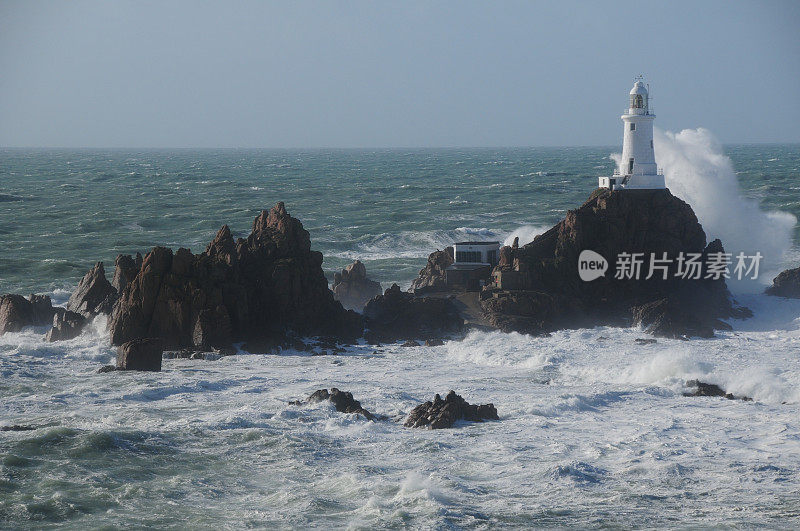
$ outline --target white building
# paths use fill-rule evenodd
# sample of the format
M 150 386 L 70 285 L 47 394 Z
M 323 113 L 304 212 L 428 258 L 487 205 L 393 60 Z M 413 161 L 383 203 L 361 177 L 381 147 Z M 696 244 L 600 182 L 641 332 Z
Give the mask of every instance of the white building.
M 658 170 L 655 162 L 653 144 L 653 122 L 656 116 L 651 113 L 648 89 L 643 83 L 640 76 L 630 92 L 630 104 L 628 110 L 621 117 L 624 127 L 622 159 L 620 165 L 612 177 L 599 177 L 599 184 L 600 188 L 621 189 L 665 189 L 665 183 L 663 173 Z
M 491 272 L 493 267 L 497 265 L 499 259 L 500 241 L 466 241 L 454 243 L 454 262 L 445 270 L 445 282 L 450 289 L 463 288 L 469 291 L 476 291 L 491 280 Z

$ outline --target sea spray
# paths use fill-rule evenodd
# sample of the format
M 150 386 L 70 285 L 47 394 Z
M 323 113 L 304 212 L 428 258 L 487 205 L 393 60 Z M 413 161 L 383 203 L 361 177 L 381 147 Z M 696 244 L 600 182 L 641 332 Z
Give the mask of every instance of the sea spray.
M 792 245 L 792 231 L 796 223 L 796 217 L 783 211 L 767 212 L 760 209 L 758 201 L 743 196 L 730 158 L 724 154 L 722 146 L 710 132 L 703 128 L 684 130 L 677 133 L 656 129 L 654 135 L 655 152 L 658 165 L 663 169 L 667 186 L 673 194 L 688 202 L 693 208 L 709 239 L 720 238 L 726 251 L 735 257 L 740 252 L 750 255 L 760 252 L 763 257 L 760 267 L 759 282 L 738 281 L 732 278 L 729 282 L 731 289 L 738 292 L 760 291 L 765 283 L 781 268 L 784 256 Z

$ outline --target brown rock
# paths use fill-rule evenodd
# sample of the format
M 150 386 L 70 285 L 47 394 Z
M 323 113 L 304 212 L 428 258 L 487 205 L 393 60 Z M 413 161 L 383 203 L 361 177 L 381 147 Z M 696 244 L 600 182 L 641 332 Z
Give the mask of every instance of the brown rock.
M 51 342 L 73 339 L 80 334 L 87 321 L 83 316 L 75 312 L 59 308 L 60 311 L 55 312 L 52 322 L 52 327 L 46 334 L 46 341 Z
M 115 269 L 114 276 L 111 283 L 118 293 L 122 293 L 124 289 L 135 277 L 141 268 L 143 259 L 140 253 L 137 253 L 135 259 L 130 255 L 119 254 L 115 261 Z
M 366 268 L 362 262 L 358 260 L 349 265 L 339 273 L 335 274 L 332 289 L 335 299 L 339 301 L 345 308 L 357 311 L 362 311 L 367 302 L 376 296 L 381 295 L 382 292 L 380 283 L 371 280 L 367 278 Z
M 430 254 L 426 266 L 419 271 L 419 276 L 412 282 L 411 291 L 417 294 L 421 294 L 430 292 L 447 291 L 446 278 L 446 269 L 454 263 L 454 252 L 453 247 L 448 247 L 442 251 L 438 250 Z
M 79 313 L 85 317 L 93 317 L 101 313 L 110 314 L 117 299 L 117 293 L 113 286 L 107 280 L 102 262 L 98 262 L 82 279 L 67 303 L 67 309 Z
M 451 390 L 443 401 L 438 393 L 432 402 L 427 402 L 416 407 L 411 412 L 404 423 L 404 427 L 426 427 L 430 429 L 436 429 L 451 428 L 457 420 L 463 420 L 481 422 L 485 420 L 499 420 L 496 409 L 493 404 L 475 405 L 470 404 L 462 397 Z
M 321 389 L 314 392 L 305 402 L 312 403 L 328 400 L 334 405 L 337 411 L 345 413 L 355 413 L 363 416 L 368 420 L 374 421 L 380 419 L 362 407 L 359 401 L 355 400 L 351 392 L 343 392 L 335 388 L 331 388 L 330 392 L 326 389 Z M 291 403 L 297 405 L 303 404 L 299 400 Z
M 452 334 L 463 330 L 464 322 L 458 310 L 450 299 L 441 297 L 418 297 L 411 293 L 404 292 L 395 284 L 383 294 L 371 300 L 364 309 L 365 322 L 368 330 L 364 337 L 371 343 L 389 342 Z
M 162 360 L 163 344 L 160 338 L 143 338 L 126 342 L 118 347 L 116 370 L 152 371 L 157 372 L 161 370 Z
M 111 338 L 115 345 L 137 338 L 160 337 L 170 349 L 192 347 L 228 347 L 232 341 L 248 341 L 246 349 L 285 344 L 289 331 L 295 335 L 334 335 L 344 340 L 352 340 L 361 335 L 361 319 L 356 313 L 344 310 L 334 299 L 322 269 L 322 254 L 310 249 L 310 238 L 300 222 L 288 214 L 283 203 L 278 203 L 272 210 L 263 212 L 256 218 L 250 236 L 235 242 L 227 226 L 222 227 L 204 253 L 195 256 L 185 248 L 174 252 L 158 246 L 145 256 L 140 270 L 124 289 L 110 322 Z
M 18 332 L 24 327 L 33 325 L 34 321 L 34 312 L 33 307 L 29 300 L 20 295 L 12 294 L 0 295 L 0 336 L 7 332 Z
M 800 267 L 785 270 L 773 279 L 773 284 L 766 289 L 765 293 L 769 295 L 791 298 L 800 298 Z

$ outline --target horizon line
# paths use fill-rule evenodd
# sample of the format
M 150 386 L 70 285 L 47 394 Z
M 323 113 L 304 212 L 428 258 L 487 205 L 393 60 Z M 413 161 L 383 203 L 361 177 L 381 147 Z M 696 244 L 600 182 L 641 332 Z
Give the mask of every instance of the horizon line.
M 351 150 L 355 151 L 376 150 L 445 150 L 468 149 L 523 149 L 546 148 L 613 148 L 618 145 L 614 144 L 600 144 L 546 145 L 507 145 L 421 146 L 308 146 L 304 147 L 236 146 L 96 146 L 34 146 L 12 145 L 0 145 L 0 149 L 59 150 L 233 150 L 261 150 L 290 151 L 313 150 Z M 720 143 L 724 146 L 791 145 L 800 145 L 800 141 L 766 141 L 764 142 L 732 142 Z

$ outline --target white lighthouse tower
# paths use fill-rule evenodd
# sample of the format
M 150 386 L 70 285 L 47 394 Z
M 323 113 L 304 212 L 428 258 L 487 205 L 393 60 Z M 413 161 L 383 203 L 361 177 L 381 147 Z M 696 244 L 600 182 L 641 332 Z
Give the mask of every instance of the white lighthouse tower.
M 664 175 L 658 170 L 655 162 L 653 144 L 653 122 L 656 116 L 650 112 L 648 90 L 639 76 L 630 93 L 630 104 L 628 110 L 621 117 L 624 124 L 623 146 L 622 157 L 619 168 L 615 171 L 613 177 L 599 177 L 599 184 L 600 188 L 621 189 L 665 189 Z

